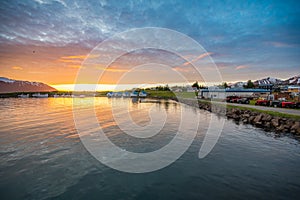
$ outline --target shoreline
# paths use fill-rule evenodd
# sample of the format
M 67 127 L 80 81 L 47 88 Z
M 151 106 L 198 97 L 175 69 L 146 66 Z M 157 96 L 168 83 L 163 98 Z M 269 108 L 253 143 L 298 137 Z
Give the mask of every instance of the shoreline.
M 235 121 L 236 122 L 240 122 L 246 124 L 250 124 L 256 127 L 262 128 L 266 131 L 273 131 L 276 133 L 290 133 L 297 136 L 300 136 L 300 116 L 292 115 L 284 115 L 280 113 L 273 112 L 272 114 L 265 112 L 267 111 L 251 109 L 232 105 L 223 105 L 211 102 L 206 101 L 202 101 L 198 99 L 178 99 L 178 102 L 204 110 L 208 111 Z

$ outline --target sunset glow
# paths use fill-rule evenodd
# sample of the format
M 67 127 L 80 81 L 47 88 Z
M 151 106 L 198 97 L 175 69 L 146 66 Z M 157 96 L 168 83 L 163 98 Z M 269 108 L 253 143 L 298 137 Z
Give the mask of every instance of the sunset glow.
M 86 67 L 84 63 L 86 59 L 97 59 L 99 55 L 91 53 L 100 43 L 120 32 L 126 31 L 132 28 L 153 27 L 161 27 L 180 32 L 190 37 L 203 46 L 207 52 L 199 55 L 188 52 L 180 58 L 167 52 L 153 51 L 134 51 L 122 56 L 108 67 L 95 63 L 93 67 L 100 72 L 106 71 L 99 84 L 114 84 L 131 68 L 147 63 L 156 63 L 165 64 L 188 77 L 191 82 L 197 80 L 201 81 L 201 77 L 195 75 L 189 61 L 197 61 L 212 58 L 222 75 L 224 81 L 231 82 L 242 80 L 253 80 L 270 76 L 281 78 L 288 78 L 299 73 L 299 17 L 299 12 L 295 9 L 299 6 L 297 2 L 287 3 L 280 1 L 273 2 L 271 7 L 269 0 L 261 3 L 247 2 L 242 2 L 223 5 L 222 1 L 202 3 L 197 2 L 175 2 L 155 3 L 145 2 L 141 5 L 129 1 L 121 4 L 114 2 L 101 3 L 97 1 L 84 2 L 80 1 L 58 1 L 47 0 L 43 1 L 31 1 L 26 3 L 22 1 L 1 1 L 1 46 L 0 75 L 4 77 L 21 80 L 38 81 L 53 85 L 57 88 L 72 88 L 66 85 L 75 83 L 78 72 Z M 150 83 L 143 80 L 148 77 L 157 75 L 151 74 L 152 68 L 147 68 L 134 78 L 135 83 Z M 107 50 L 105 56 L 110 58 L 112 51 Z M 96 84 L 87 79 L 83 84 Z M 182 15 L 175 9 L 180 6 Z M 204 65 L 200 70 L 210 70 Z M 165 70 L 161 69 L 160 74 L 164 74 Z M 181 82 L 179 79 L 170 82 Z M 224 6 L 231 12 L 226 12 Z M 167 12 L 166 16 L 161 14 Z M 106 89 L 111 88 L 105 85 Z M 157 16 L 160 20 L 153 17 Z M 127 11 L 130 15 L 126 15 Z

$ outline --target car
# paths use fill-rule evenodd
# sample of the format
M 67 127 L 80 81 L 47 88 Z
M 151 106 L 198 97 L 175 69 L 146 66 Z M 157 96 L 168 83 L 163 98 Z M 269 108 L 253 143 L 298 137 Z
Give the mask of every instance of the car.
M 280 105 L 279 104 L 283 101 L 273 100 L 275 101 L 270 101 L 270 106 L 273 107 L 279 107 Z
M 237 96 L 227 96 L 226 98 L 226 102 L 231 102 L 232 99 L 240 98 Z
M 230 99 L 230 101 L 228 102 L 233 103 L 238 103 L 238 101 L 240 98 L 241 97 L 238 97 Z
M 296 107 L 296 103 L 294 102 L 281 102 L 279 105 L 279 107 L 286 108 L 295 108 Z
M 237 100 L 237 103 L 242 104 L 249 104 L 250 102 L 249 98 L 241 98 Z
M 270 101 L 266 100 L 257 100 L 255 104 L 255 105 L 268 106 L 270 105 Z

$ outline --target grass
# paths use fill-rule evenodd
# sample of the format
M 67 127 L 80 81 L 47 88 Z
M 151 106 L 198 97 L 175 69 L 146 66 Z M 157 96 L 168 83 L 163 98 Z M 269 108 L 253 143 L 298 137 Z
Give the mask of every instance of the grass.
M 195 99 L 196 96 L 194 92 L 180 92 L 164 91 L 158 91 L 148 90 L 146 91 L 149 95 L 149 97 L 161 98 L 165 99 L 169 98 L 173 98 L 173 99 L 177 97 L 178 98 L 188 98 Z
M 176 98 L 176 95 L 171 91 L 159 91 L 147 90 L 146 92 L 148 93 L 149 97 L 160 98 L 168 99 L 169 98 Z
M 300 116 L 296 115 L 289 114 L 273 111 L 260 110 L 260 109 L 244 107 L 240 106 L 232 105 L 227 105 L 227 108 L 237 108 L 243 110 L 248 110 L 256 112 L 268 114 L 272 116 L 286 118 L 290 118 L 298 120 L 300 120 Z
M 197 95 L 193 92 L 175 92 L 176 96 L 180 98 L 193 98 L 193 100 L 196 96 Z

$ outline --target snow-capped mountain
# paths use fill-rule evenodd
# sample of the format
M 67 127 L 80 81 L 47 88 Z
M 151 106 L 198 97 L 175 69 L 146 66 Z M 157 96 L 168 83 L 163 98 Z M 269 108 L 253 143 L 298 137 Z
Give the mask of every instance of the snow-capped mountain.
M 21 92 L 48 92 L 55 91 L 57 90 L 53 88 L 46 84 L 39 82 L 31 82 L 27 81 L 15 80 L 3 77 L 0 77 L 0 93 L 4 93 Z
M 296 76 L 295 76 L 288 79 L 284 81 L 284 84 L 291 85 L 300 85 L 300 75 Z
M 260 80 L 256 80 L 254 83 L 254 84 L 259 85 L 270 85 L 268 84 L 279 85 L 283 83 L 283 82 L 282 80 L 272 77 L 267 77 L 269 78 L 265 78 Z
M 246 84 L 247 86 L 247 82 L 237 82 L 233 83 L 229 83 L 228 85 L 232 88 L 243 88 Z

